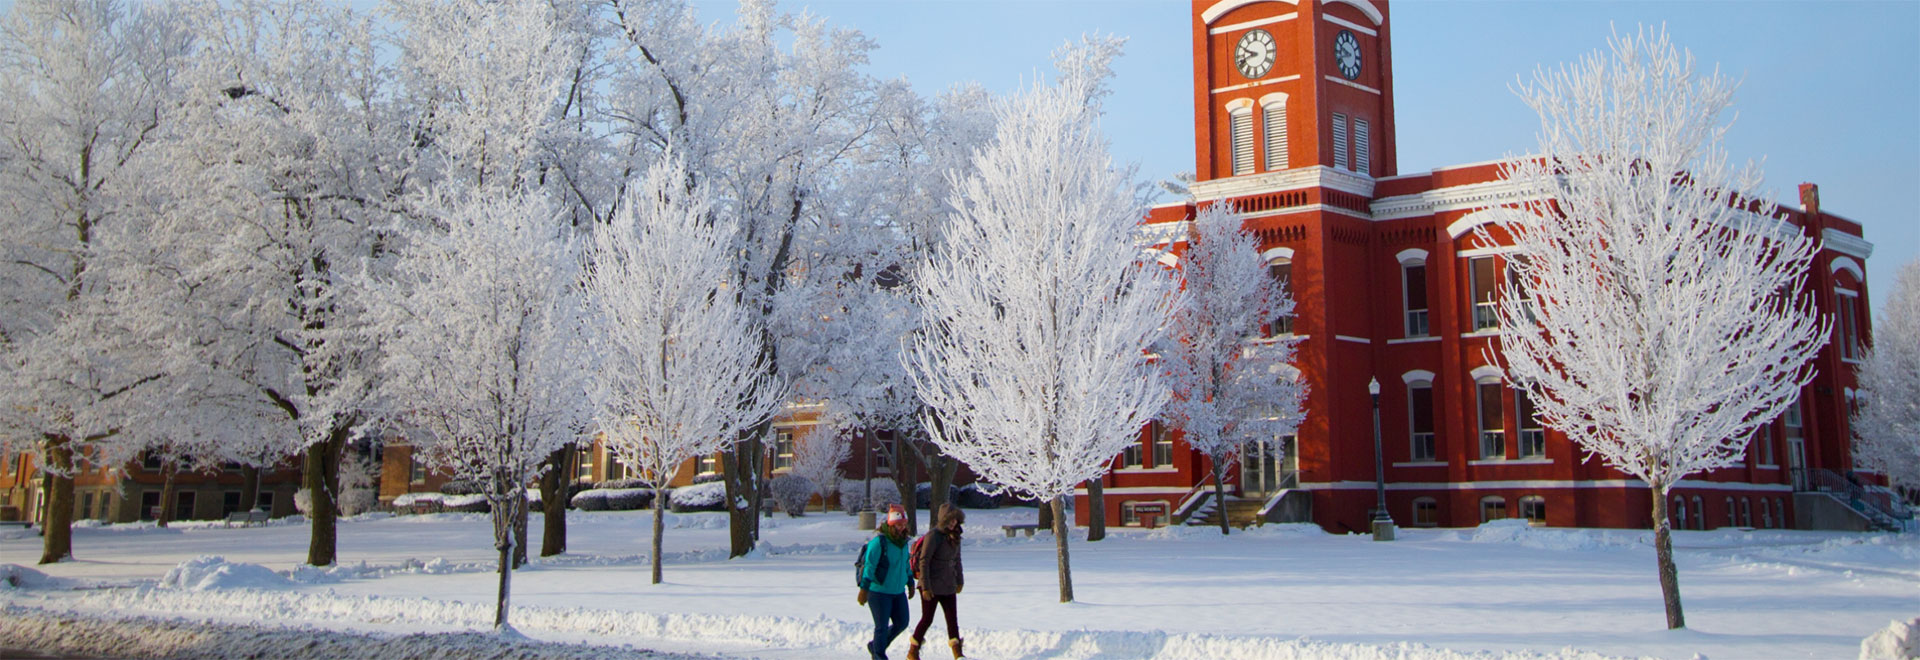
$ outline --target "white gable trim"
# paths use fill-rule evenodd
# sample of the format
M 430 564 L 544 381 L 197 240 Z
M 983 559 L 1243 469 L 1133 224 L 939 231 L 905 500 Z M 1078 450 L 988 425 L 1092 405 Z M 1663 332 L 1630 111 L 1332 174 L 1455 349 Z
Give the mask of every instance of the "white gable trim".
M 1260 2 L 1284 2 L 1297 7 L 1299 0 L 1221 0 L 1203 11 L 1201 16 L 1204 23 L 1210 25 L 1227 13 L 1235 9 Z
M 1328 4 L 1345 4 L 1359 9 L 1377 27 L 1384 23 L 1384 15 L 1368 0 L 1320 0 L 1323 7 Z

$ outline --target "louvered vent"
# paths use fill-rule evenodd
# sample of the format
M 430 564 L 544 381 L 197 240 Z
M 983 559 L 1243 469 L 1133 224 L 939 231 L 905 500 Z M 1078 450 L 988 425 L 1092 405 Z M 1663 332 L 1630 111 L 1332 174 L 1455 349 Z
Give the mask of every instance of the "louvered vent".
M 1254 146 L 1252 142 L 1252 111 L 1248 109 L 1234 113 L 1231 117 L 1231 135 L 1233 162 L 1232 167 L 1234 176 L 1253 172 L 1255 162 L 1254 155 Z
M 1333 146 L 1334 154 L 1334 167 L 1339 168 L 1349 168 L 1348 147 L 1348 130 L 1347 117 L 1342 114 L 1334 113 L 1332 117 Z
M 1285 119 L 1285 106 L 1276 104 L 1263 107 L 1264 128 L 1266 141 L 1266 167 L 1270 172 L 1285 169 L 1288 165 L 1288 149 L 1287 126 Z

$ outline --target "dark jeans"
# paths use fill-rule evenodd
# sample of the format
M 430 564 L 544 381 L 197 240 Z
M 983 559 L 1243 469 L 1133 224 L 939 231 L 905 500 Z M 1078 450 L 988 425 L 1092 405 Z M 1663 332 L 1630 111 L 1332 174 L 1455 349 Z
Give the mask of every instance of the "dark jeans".
M 936 606 L 943 609 L 948 639 L 959 639 L 957 620 L 957 596 L 952 594 L 934 596 L 931 600 L 921 597 L 921 617 L 913 632 L 912 639 L 924 641 L 926 632 L 931 626 L 934 610 Z
M 908 598 L 906 594 L 884 594 L 870 591 L 867 604 L 875 624 L 874 638 L 869 647 L 871 654 L 877 658 L 883 658 L 887 647 L 909 624 L 909 613 Z

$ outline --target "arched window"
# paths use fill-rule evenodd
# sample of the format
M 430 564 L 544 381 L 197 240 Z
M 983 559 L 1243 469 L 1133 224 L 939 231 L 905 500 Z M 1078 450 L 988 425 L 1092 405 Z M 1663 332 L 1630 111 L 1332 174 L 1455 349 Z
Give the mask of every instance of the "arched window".
M 1506 428 L 1504 421 L 1504 408 L 1502 400 L 1502 385 L 1498 376 L 1481 376 L 1476 379 L 1476 391 L 1480 440 L 1479 447 L 1481 460 L 1498 460 L 1506 458 L 1505 447 Z
M 1437 502 L 1433 497 L 1418 497 L 1413 502 L 1413 514 L 1411 519 L 1414 526 L 1422 526 L 1429 527 L 1438 525 Z
M 1265 161 L 1266 171 L 1278 171 L 1288 168 L 1289 157 L 1288 128 L 1286 118 L 1286 94 L 1274 93 L 1261 98 L 1261 106 L 1266 155 Z
M 1425 379 L 1416 379 L 1407 382 L 1410 429 L 1410 449 L 1409 460 L 1418 462 L 1433 461 L 1437 455 L 1432 381 Z
M 1291 250 L 1285 251 L 1285 256 L 1281 256 L 1274 250 L 1268 250 L 1268 273 L 1276 282 L 1280 291 L 1292 298 L 1291 277 L 1292 273 L 1291 262 Z M 1293 322 L 1299 308 L 1296 303 L 1295 314 L 1277 316 L 1270 324 L 1270 336 L 1280 336 L 1294 334 Z
M 1528 520 L 1530 524 L 1543 526 L 1547 524 L 1546 501 L 1543 496 L 1531 495 L 1520 498 L 1519 504 L 1521 516 Z
M 1426 251 L 1418 249 L 1408 249 L 1397 254 L 1400 265 L 1403 283 L 1403 300 L 1405 320 L 1405 337 L 1422 337 L 1430 335 L 1427 281 Z
M 1498 496 L 1487 496 L 1482 498 L 1480 502 L 1481 522 L 1484 523 L 1507 518 L 1507 508 L 1505 498 Z
M 1685 499 L 1678 495 L 1674 495 L 1671 501 L 1669 514 L 1670 518 L 1669 524 L 1671 529 L 1684 529 L 1686 520 L 1686 506 Z
M 1740 512 L 1740 526 L 1745 527 L 1752 527 L 1752 519 L 1751 514 L 1750 499 L 1746 497 L 1742 497 L 1739 502 Z
M 1705 513 L 1702 498 L 1696 495 L 1692 499 L 1692 510 L 1693 516 L 1691 529 L 1700 530 L 1706 529 L 1705 524 Z

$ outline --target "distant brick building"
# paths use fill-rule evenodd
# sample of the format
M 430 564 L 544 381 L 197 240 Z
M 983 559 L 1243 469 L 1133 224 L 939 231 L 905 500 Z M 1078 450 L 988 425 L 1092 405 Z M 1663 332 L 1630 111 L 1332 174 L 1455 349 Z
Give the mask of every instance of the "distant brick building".
M 1383 463 L 1388 513 L 1401 526 L 1471 526 L 1494 518 L 1519 517 L 1554 526 L 1647 527 L 1650 489 L 1599 462 L 1535 419 L 1525 395 L 1506 387 L 1486 355 L 1498 339 L 1491 308 L 1510 247 L 1478 244 L 1472 229 L 1496 221 L 1522 201 L 1494 163 L 1468 164 L 1403 175 L 1396 170 L 1391 20 L 1385 0 L 1196 0 L 1192 7 L 1196 172 L 1192 201 L 1153 208 L 1146 222 L 1177 238 L 1200 207 L 1231 202 L 1258 237 L 1274 276 L 1284 281 L 1297 302 L 1297 316 L 1271 330 L 1299 339 L 1297 364 L 1310 387 L 1307 419 L 1297 434 L 1255 448 L 1229 480 L 1236 502 L 1208 503 L 1207 460 L 1159 424 L 1150 425 L 1102 479 L 1108 521 L 1134 525 L 1147 512 L 1181 518 L 1217 515 L 1312 522 L 1335 532 L 1366 530 L 1375 501 L 1375 461 Z M 1833 495 L 1850 488 L 1849 411 L 1862 344 L 1870 327 L 1864 265 L 1872 250 L 1856 222 L 1822 211 L 1816 187 L 1805 185 L 1800 208 L 1782 207 L 1788 223 L 1821 243 L 1806 284 L 1820 312 L 1834 318 L 1835 336 L 1815 362 L 1816 376 L 1793 409 L 1754 438 L 1741 466 L 1689 477 L 1674 488 L 1671 506 L 1677 529 L 1727 526 L 1860 528 L 1868 521 Z M 1380 381 L 1381 455 L 1375 456 L 1368 381 Z M 1084 487 L 1076 503 L 1082 524 L 1088 513 Z
M 274 468 L 258 471 L 258 495 L 252 503 L 242 501 L 249 471 L 236 464 L 226 464 L 211 472 L 181 472 L 176 475 L 172 502 L 162 502 L 164 478 L 160 462 L 150 456 L 107 469 L 83 461 L 74 479 L 74 519 L 121 523 L 156 519 L 163 505 L 170 507 L 173 520 L 219 519 L 232 512 L 261 508 L 277 518 L 295 513 L 294 494 L 300 487 L 301 477 L 298 458 L 291 458 Z M 0 520 L 39 520 L 40 508 L 46 504 L 45 483 L 30 455 L 12 454 L 0 458 Z

